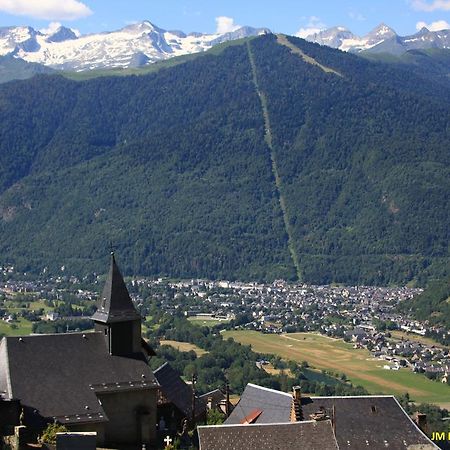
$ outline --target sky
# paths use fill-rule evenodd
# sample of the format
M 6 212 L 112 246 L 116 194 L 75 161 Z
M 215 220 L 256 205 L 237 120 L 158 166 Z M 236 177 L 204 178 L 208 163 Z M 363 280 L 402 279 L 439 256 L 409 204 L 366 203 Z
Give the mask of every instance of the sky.
M 232 31 L 240 26 L 266 27 L 273 31 L 303 37 L 311 32 L 335 26 L 344 26 L 358 35 L 364 35 L 381 23 L 385 23 L 402 36 L 412 34 L 424 26 L 434 31 L 450 28 L 450 0 L 273 0 L 18 0 L 0 0 L 0 26 L 29 25 L 39 30 L 55 27 L 61 24 L 77 30 L 82 34 L 94 33 L 117 30 L 131 23 L 147 20 L 160 27 L 167 30 L 195 31 L 207 33 Z

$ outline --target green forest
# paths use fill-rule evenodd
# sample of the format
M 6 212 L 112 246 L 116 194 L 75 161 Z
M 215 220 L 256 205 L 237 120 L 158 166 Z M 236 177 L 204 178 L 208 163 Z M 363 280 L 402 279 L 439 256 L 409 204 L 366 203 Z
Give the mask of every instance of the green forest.
M 327 73 L 277 42 L 276 35 L 267 35 L 148 74 L 75 81 L 55 75 L 39 75 L 29 80 L 0 84 L 0 260 L 24 271 L 57 273 L 62 269 L 80 275 L 101 271 L 111 241 L 120 255 L 124 273 L 153 276 L 219 278 L 268 281 L 280 278 L 295 281 L 299 272 L 302 281 L 322 284 L 331 282 L 369 284 L 425 283 L 430 278 L 445 277 L 449 266 L 450 130 L 450 90 L 438 71 L 427 80 L 423 71 L 409 71 L 406 65 L 369 60 L 290 37 L 290 42 L 311 58 L 341 74 Z M 261 102 L 255 80 L 266 99 L 275 161 L 271 160 Z M 297 272 L 287 242 L 293 247 L 300 267 Z M 275 183 L 274 162 L 281 182 Z
M 450 331 L 450 277 L 438 280 L 430 280 L 428 286 L 421 294 L 417 296 L 409 303 L 403 303 L 401 306 L 404 312 L 408 312 L 412 311 L 418 320 L 427 320 L 430 324 L 444 327 Z M 444 337 L 432 331 L 430 336 L 440 341 L 446 345 L 450 345 L 450 334 L 446 333 Z

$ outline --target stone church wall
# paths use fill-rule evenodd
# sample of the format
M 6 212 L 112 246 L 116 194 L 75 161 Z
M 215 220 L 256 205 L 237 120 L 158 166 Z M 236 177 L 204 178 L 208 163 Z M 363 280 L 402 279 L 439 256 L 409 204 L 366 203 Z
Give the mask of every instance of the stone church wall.
M 105 443 L 118 444 L 124 443 L 147 444 L 153 444 L 156 439 L 156 389 L 147 389 L 149 390 L 130 391 L 110 393 L 99 393 L 98 397 L 109 420 L 105 425 Z

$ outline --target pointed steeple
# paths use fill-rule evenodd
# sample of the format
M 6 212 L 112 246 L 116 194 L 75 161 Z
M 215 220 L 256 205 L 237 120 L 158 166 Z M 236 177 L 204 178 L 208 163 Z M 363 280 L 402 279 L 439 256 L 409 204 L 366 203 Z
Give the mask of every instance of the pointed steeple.
M 115 260 L 114 252 L 111 252 L 111 263 L 109 273 L 101 295 L 97 303 L 97 310 L 91 318 L 96 322 L 100 322 L 106 324 L 121 322 L 127 322 L 141 319 L 141 317 L 135 308 L 129 294 L 122 276 Z

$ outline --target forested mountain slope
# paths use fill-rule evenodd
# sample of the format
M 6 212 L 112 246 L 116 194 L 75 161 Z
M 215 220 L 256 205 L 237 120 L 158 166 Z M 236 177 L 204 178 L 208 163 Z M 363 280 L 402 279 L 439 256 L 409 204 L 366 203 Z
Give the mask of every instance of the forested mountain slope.
M 27 79 L 32 77 L 37 74 L 48 73 L 53 73 L 53 70 L 44 66 L 38 64 L 26 62 L 8 55 L 9 56 L 0 56 L 0 83 L 9 82 L 7 81 L 22 79 Z
M 85 273 L 100 268 L 110 240 L 119 250 L 125 271 L 134 274 L 270 280 L 281 277 L 319 283 L 334 281 L 352 283 L 404 283 L 418 276 L 438 275 L 449 261 L 449 95 L 445 85 L 435 82 L 424 83 L 422 78 L 401 69 L 295 39 L 268 35 L 225 49 L 221 54 L 202 57 L 146 76 L 99 78 L 79 83 L 52 75 L 0 85 L 0 262 L 11 262 L 26 270 L 57 270 L 64 265 L 69 272 Z

